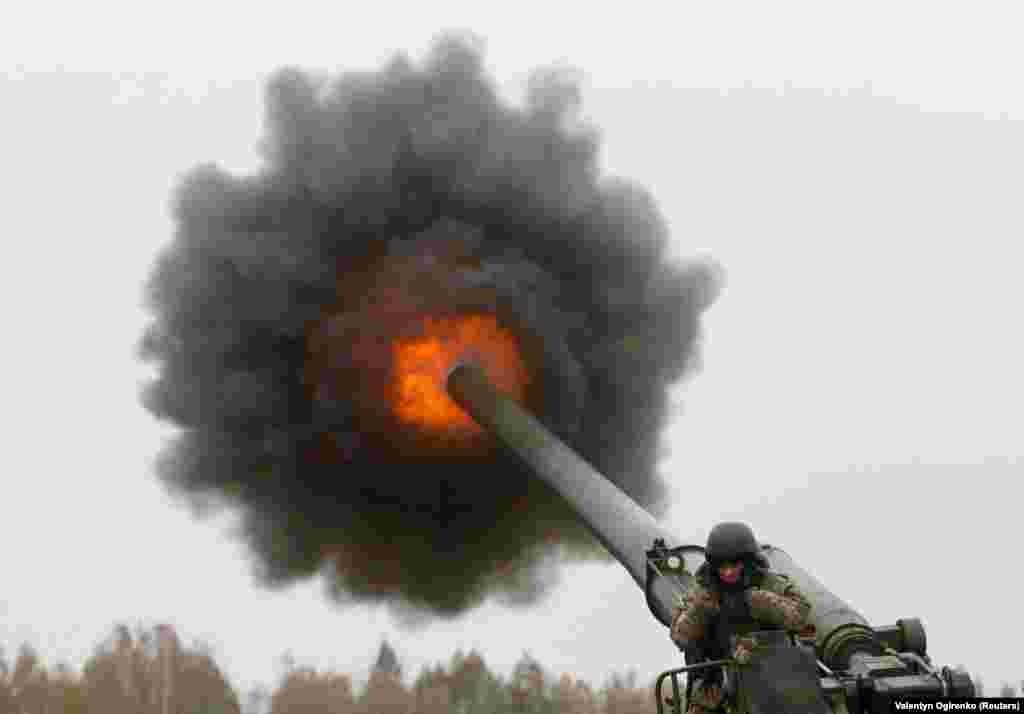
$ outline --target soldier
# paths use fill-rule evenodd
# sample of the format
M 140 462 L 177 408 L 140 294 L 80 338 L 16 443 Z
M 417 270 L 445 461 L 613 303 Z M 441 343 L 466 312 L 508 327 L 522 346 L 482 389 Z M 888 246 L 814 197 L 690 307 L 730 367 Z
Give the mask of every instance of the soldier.
M 731 657 L 741 664 L 748 661 L 756 644 L 750 633 L 760 630 L 784 629 L 795 634 L 807 626 L 810 603 L 786 576 L 770 571 L 751 529 L 744 523 L 722 523 L 712 528 L 705 551 L 706 561 L 695 574 L 695 585 L 680 601 L 674 613 L 670 637 L 684 649 L 699 652 L 707 659 L 723 659 Z M 691 689 L 687 712 L 693 714 L 723 710 L 725 704 L 720 670 L 714 669 L 697 681 Z

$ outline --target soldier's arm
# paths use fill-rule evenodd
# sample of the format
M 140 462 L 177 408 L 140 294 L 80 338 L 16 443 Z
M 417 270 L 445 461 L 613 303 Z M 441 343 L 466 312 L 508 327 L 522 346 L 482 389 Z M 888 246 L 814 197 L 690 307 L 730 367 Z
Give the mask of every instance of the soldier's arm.
M 765 582 L 761 588 L 750 589 L 748 596 L 752 616 L 758 621 L 784 628 L 792 632 L 798 632 L 806 627 L 811 608 L 810 602 L 788 578 L 773 577 L 769 582 Z
M 713 594 L 697 584 L 681 598 L 677 607 L 674 611 L 671 638 L 681 646 L 692 644 L 703 638 L 710 620 L 718 609 L 718 604 Z

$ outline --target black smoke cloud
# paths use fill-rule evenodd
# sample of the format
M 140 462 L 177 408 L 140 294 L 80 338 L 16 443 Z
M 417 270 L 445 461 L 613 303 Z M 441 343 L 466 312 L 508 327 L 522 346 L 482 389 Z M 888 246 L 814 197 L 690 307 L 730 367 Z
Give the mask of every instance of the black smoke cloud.
M 227 505 L 241 514 L 242 532 L 262 583 L 275 587 L 322 572 L 339 602 L 385 601 L 398 613 L 453 616 L 491 596 L 515 603 L 531 603 L 553 584 L 560 556 L 600 557 L 602 552 L 561 501 L 507 455 L 495 450 L 476 456 L 373 448 L 399 434 L 381 435 L 364 416 L 374 407 L 360 390 L 319 390 L 309 384 L 310 336 L 317 331 L 333 334 L 332 366 L 348 373 L 351 385 L 373 384 L 371 360 L 358 355 L 368 335 L 419 308 L 456 312 L 468 306 L 494 313 L 534 347 L 529 356 L 537 385 L 530 405 L 551 428 L 643 505 L 656 509 L 665 495 L 655 472 L 658 436 L 665 415 L 666 387 L 694 364 L 700 312 L 710 303 L 716 281 L 708 265 L 678 266 L 665 260 L 666 228 L 651 198 L 637 186 L 600 177 L 596 133 L 575 125 L 580 95 L 572 79 L 554 70 L 535 75 L 522 107 L 506 106 L 482 71 L 480 54 L 469 40 L 441 37 L 421 66 L 399 57 L 381 71 L 322 80 L 292 69 L 278 72 L 268 85 L 264 168 L 252 176 L 232 176 L 213 166 L 200 166 L 183 180 L 175 196 L 176 235 L 150 275 L 149 299 L 154 319 L 142 341 L 142 353 L 159 368 L 143 399 L 153 414 L 183 429 L 157 463 L 166 487 L 199 507 Z M 401 270 L 369 274 L 381 260 L 405 261 Z M 332 459 L 314 458 L 325 440 L 331 444 Z M 367 319 L 367 304 L 384 316 Z

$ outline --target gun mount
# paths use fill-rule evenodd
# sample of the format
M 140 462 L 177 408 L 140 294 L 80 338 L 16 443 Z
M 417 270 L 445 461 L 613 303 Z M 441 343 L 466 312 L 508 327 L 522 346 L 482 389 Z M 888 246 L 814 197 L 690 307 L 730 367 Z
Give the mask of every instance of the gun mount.
M 788 712 L 887 712 L 894 697 L 974 697 L 974 686 L 966 673 L 933 666 L 926 652 L 926 634 L 918 619 L 899 620 L 894 626 L 873 628 L 865 618 L 796 563 L 784 550 L 771 546 L 761 546 L 772 570 L 790 577 L 812 603 L 810 619 L 814 632 L 793 640 L 788 647 L 769 647 L 755 658 L 761 662 L 752 669 L 762 675 L 748 677 L 750 711 L 778 711 L 772 702 L 801 700 L 800 705 L 787 705 Z M 645 594 L 650 611 L 661 624 L 669 628 L 676 596 L 693 586 L 694 573 L 704 559 L 703 547 L 696 545 L 667 546 L 676 539 L 660 522 L 578 455 L 512 399 L 497 390 L 478 366 L 461 362 L 447 376 L 448 393 L 481 427 L 490 432 L 565 500 L 609 553 L 622 565 Z M 685 710 L 676 677 L 696 667 L 727 666 L 724 662 L 694 664 L 688 651 L 688 666 L 665 672 L 658 678 L 655 694 L 660 714 L 663 706 L 661 684 L 670 677 L 675 695 L 666 701 L 679 714 Z M 781 673 L 804 671 L 803 678 L 783 677 Z M 811 669 L 799 665 L 801 654 Z

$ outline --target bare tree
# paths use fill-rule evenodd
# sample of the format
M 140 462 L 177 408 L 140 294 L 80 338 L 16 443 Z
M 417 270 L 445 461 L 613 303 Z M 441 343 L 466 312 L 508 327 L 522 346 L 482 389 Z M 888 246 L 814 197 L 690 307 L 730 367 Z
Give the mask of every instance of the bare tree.
M 190 648 L 182 648 L 175 632 L 166 625 L 149 632 L 138 627 L 134 635 L 125 625 L 116 627 L 112 640 L 100 646 L 83 668 L 81 683 L 86 712 L 108 714 L 190 714 L 197 711 L 206 714 L 240 714 L 241 710 L 236 694 L 214 660 L 209 648 L 199 643 Z

